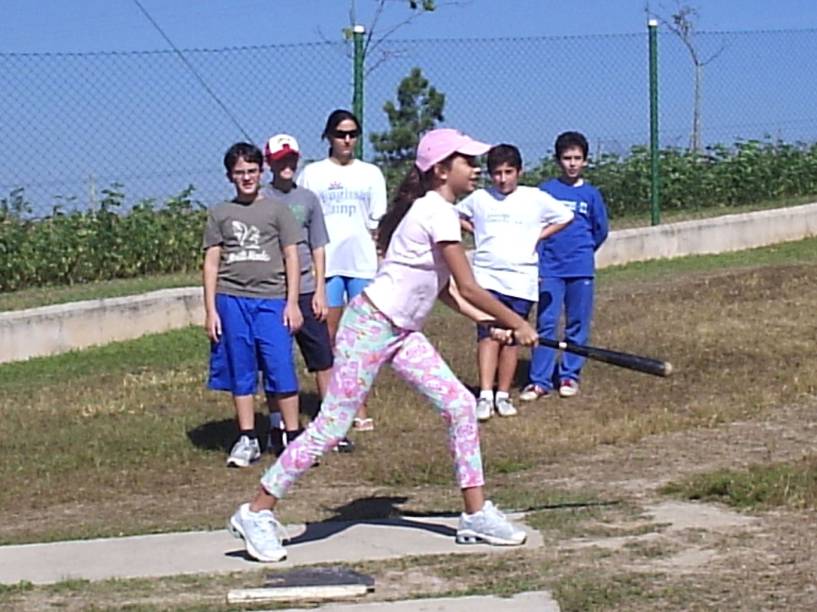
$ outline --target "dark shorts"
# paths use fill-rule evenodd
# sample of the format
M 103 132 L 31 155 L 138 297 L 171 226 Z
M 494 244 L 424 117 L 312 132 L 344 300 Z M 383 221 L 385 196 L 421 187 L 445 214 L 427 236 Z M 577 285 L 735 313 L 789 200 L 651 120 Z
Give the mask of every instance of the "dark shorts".
M 488 289 L 489 292 L 504 305 L 523 318 L 527 319 L 535 302 L 528 300 L 521 298 L 506 295 L 496 291 Z M 490 326 L 477 324 L 477 340 L 479 341 L 490 337 Z
M 222 323 L 222 335 L 219 341 L 211 343 L 210 370 L 208 385 L 209 389 L 229 391 L 236 396 L 252 395 L 256 393 L 259 369 L 263 373 L 265 391 L 273 393 L 286 394 L 299 391 L 293 358 L 292 337 L 283 322 L 284 300 L 240 297 L 223 294 L 216 294 L 216 308 Z
M 315 316 L 312 306 L 313 293 L 304 293 L 299 296 L 299 307 L 302 313 L 304 321 L 300 330 L 295 334 L 295 338 L 306 364 L 308 371 L 313 372 L 330 369 L 333 364 L 333 357 L 330 338 L 326 322 L 318 320 Z

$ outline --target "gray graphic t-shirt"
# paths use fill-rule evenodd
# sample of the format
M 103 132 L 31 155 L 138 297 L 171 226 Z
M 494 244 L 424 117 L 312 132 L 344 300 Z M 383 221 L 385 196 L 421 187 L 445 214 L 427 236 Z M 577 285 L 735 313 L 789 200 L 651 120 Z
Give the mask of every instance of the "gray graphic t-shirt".
M 250 204 L 246 204 L 229 201 L 210 207 L 202 245 L 205 250 L 214 246 L 222 246 L 216 292 L 239 296 L 263 298 L 281 298 L 286 296 L 286 281 L 282 250 L 286 246 L 297 244 L 300 237 L 300 227 L 288 208 L 268 198 L 262 198 Z
M 325 246 L 329 241 L 322 208 L 318 197 L 311 191 L 296 185 L 288 192 L 281 191 L 268 184 L 262 191 L 264 195 L 287 205 L 301 228 L 301 237 L 297 245 L 301 269 L 300 290 L 301 294 L 315 292 L 315 280 L 313 272 L 312 250 Z

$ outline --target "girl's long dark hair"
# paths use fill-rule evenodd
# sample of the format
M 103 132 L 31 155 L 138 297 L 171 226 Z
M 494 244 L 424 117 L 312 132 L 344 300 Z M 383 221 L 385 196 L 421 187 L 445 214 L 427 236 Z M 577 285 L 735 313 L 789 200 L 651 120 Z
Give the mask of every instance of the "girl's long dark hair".
M 377 247 L 379 252 L 385 255 L 394 231 L 410 209 L 415 200 L 425 195 L 430 188 L 433 169 L 423 173 L 418 169 L 416 165 L 412 165 L 411 169 L 403 179 L 399 186 L 388 210 L 379 222 L 377 232 Z

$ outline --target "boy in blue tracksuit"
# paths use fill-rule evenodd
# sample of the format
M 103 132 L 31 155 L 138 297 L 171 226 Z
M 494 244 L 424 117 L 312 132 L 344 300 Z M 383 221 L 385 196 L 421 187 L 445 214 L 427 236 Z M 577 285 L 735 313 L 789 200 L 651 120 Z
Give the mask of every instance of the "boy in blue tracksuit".
M 586 138 L 578 132 L 566 132 L 559 135 L 555 144 L 555 157 L 561 171 L 561 177 L 542 183 L 539 187 L 570 208 L 574 213 L 574 220 L 565 229 L 538 245 L 539 265 L 539 297 L 537 309 L 537 331 L 540 337 L 555 339 L 563 308 L 565 313 L 564 340 L 576 344 L 588 344 L 592 319 L 595 269 L 594 254 L 608 236 L 608 221 L 606 207 L 600 192 L 581 177 L 588 162 L 588 144 Z M 545 347 L 534 347 L 532 354 L 529 382 L 520 395 L 521 401 L 531 401 L 550 395 L 557 384 L 560 397 L 571 397 L 578 393 L 581 369 L 585 361 L 582 357 L 568 353 L 563 354 L 561 363 L 557 364 L 556 350 Z

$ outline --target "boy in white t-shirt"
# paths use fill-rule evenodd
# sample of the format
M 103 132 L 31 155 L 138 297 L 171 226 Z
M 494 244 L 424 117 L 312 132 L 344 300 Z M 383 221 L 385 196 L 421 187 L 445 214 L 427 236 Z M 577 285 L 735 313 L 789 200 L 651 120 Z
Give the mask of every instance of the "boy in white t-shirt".
M 492 148 L 487 155 L 487 164 L 493 186 L 474 192 L 457 205 L 463 229 L 473 233 L 475 240 L 473 263 L 475 278 L 480 285 L 488 290 L 501 302 L 526 320 L 538 295 L 538 258 L 536 252 L 537 243 L 564 228 L 573 219 L 573 213 L 564 205 L 545 192 L 533 187 L 517 186 L 523 170 L 521 155 L 516 146 L 501 144 Z M 517 414 L 509 395 L 518 362 L 518 346 L 505 344 L 492 338 L 488 327 L 477 325 L 480 394 L 477 403 L 477 418 L 482 421 L 489 419 L 495 409 L 503 417 Z M 494 396 L 494 380 L 497 379 L 497 392 Z

